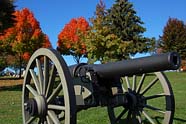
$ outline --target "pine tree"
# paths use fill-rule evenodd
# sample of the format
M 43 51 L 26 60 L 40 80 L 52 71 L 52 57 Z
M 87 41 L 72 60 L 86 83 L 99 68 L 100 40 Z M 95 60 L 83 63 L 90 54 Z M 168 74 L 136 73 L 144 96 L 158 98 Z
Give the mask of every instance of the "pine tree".
M 12 24 L 16 21 L 14 21 L 14 17 L 13 14 L 15 10 L 15 6 L 13 5 L 13 1 L 9 0 L 0 0 L 0 35 L 3 35 L 4 31 L 5 30 L 10 27 L 14 25 Z M 3 45 L 3 43 L 0 39 L 0 71 L 1 71 L 6 67 L 6 63 L 5 59 L 6 55 L 6 49 Z
M 139 16 L 137 16 L 136 12 L 133 7 L 133 4 L 129 2 L 127 1 L 129 0 L 116 0 L 112 7 L 108 10 L 107 19 L 107 24 L 111 30 L 110 31 L 116 35 L 118 37 L 124 42 L 127 42 L 131 45 L 126 46 L 125 50 L 117 57 L 122 58 L 128 58 L 129 55 L 132 55 L 137 53 L 138 52 L 143 52 L 147 51 L 147 42 L 151 41 L 149 39 L 142 36 L 142 34 L 147 30 L 143 27 L 142 26 L 143 22 L 141 20 Z
M 89 19 L 92 25 L 91 24 L 91 29 L 88 34 L 86 40 L 87 51 L 88 55 L 89 63 L 92 63 L 98 60 L 102 62 L 100 63 L 104 63 L 109 61 L 113 61 L 117 58 L 113 57 L 116 55 L 116 49 L 115 49 L 118 44 L 115 43 L 120 41 L 114 34 L 110 33 L 110 31 L 105 22 L 105 18 L 107 14 L 107 12 L 105 8 L 106 7 L 103 1 L 101 0 L 100 1 L 96 7 L 96 12 L 95 12 L 93 17 Z
M 4 30 L 12 26 L 13 26 L 13 24 L 15 21 L 14 22 L 14 18 L 13 14 L 15 10 L 15 6 L 13 5 L 13 1 L 11 0 L 0 0 L 0 34 L 2 34 Z
M 111 61 L 116 61 L 129 58 L 129 55 L 132 55 L 138 52 L 143 52 L 147 51 L 148 48 L 152 48 L 150 43 L 155 40 L 153 40 L 142 37 L 142 33 L 146 30 L 141 26 L 143 23 L 140 19 L 136 14 L 135 10 L 132 8 L 132 4 L 130 3 L 126 0 L 116 0 L 115 4 L 109 9 L 106 9 L 105 5 L 102 0 L 100 0 L 100 2 L 96 7 L 96 11 L 94 15 L 90 20 L 92 24 L 91 27 L 87 40 L 87 47 L 88 57 L 89 61 L 94 62 L 98 60 L 102 62 L 103 63 Z

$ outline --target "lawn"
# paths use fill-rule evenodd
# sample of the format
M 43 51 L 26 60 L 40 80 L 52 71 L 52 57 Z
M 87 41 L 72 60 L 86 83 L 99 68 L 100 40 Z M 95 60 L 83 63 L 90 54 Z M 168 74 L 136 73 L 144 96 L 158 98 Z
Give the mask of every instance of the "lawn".
M 20 124 L 22 123 L 21 110 L 21 86 L 10 86 L 12 87 L 8 87 L 0 88 L 0 124 Z M 166 73 L 170 81 L 174 92 L 176 105 L 174 120 L 174 124 L 186 124 L 186 77 L 186 73 L 170 72 Z M 85 110 L 79 113 L 78 112 L 78 116 L 77 120 L 78 124 L 107 124 L 109 123 L 107 113 L 106 108 L 102 108 L 98 107 L 100 108 L 92 108 L 88 110 Z M 0 83 L 2 83 L 1 81 L 0 79 Z

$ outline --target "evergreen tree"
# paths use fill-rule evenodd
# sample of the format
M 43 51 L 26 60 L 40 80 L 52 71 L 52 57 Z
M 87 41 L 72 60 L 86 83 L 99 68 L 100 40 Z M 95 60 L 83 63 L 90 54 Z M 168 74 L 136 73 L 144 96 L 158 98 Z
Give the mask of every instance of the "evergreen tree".
M 133 4 L 129 2 L 127 1 L 129 0 L 116 0 L 112 7 L 108 10 L 107 19 L 107 24 L 109 27 L 111 32 L 115 34 L 117 37 L 121 38 L 122 41 L 127 43 L 128 41 L 129 45 L 127 45 L 124 51 L 117 57 L 122 58 L 128 58 L 129 55 L 133 55 L 137 53 L 138 52 L 144 52 L 148 50 L 148 44 L 151 40 L 142 36 L 142 34 L 147 30 L 143 27 L 142 26 L 143 22 L 141 21 L 140 17 L 137 16 L 136 12 L 133 7 Z
M 15 6 L 13 5 L 13 1 L 11 0 L 0 0 L 0 34 L 2 34 L 4 30 L 12 26 L 13 26 L 14 21 L 14 17 L 13 14 L 15 10 Z
M 13 26 L 14 21 L 14 17 L 13 14 L 15 10 L 15 6 L 13 5 L 13 1 L 9 0 L 0 0 L 0 35 L 3 35 L 4 30 L 12 26 Z M 7 65 L 5 60 L 6 54 L 6 49 L 3 45 L 2 41 L 0 39 L 0 71 L 2 71 L 6 66 Z
M 91 27 L 91 29 L 88 34 L 86 38 L 87 43 L 86 41 L 87 51 L 88 55 L 89 63 L 92 63 L 98 60 L 102 62 L 103 63 L 110 61 L 115 61 L 116 59 L 117 51 L 119 44 L 121 47 L 121 44 L 119 42 L 122 40 L 112 33 L 110 33 L 110 30 L 108 26 L 106 26 L 105 20 L 106 14 L 107 16 L 107 11 L 106 11 L 104 2 L 101 0 L 100 0 L 100 4 L 99 2 L 96 7 L 96 11 L 94 14 L 94 18 L 93 16 L 90 20 L 92 24 Z
M 167 23 L 163 30 L 163 34 L 160 38 L 161 42 L 160 47 L 161 48 L 163 52 L 167 52 L 174 51 L 179 53 L 181 57 L 181 58 L 185 60 L 186 58 L 186 25 L 184 25 L 184 22 L 175 18 L 169 18 Z
M 116 0 L 112 7 L 110 9 L 106 9 L 104 4 L 102 0 L 100 0 L 100 2 L 96 7 L 96 11 L 94 15 L 90 20 L 92 24 L 91 29 L 87 38 L 87 45 L 88 58 L 94 62 L 94 61 L 99 60 L 103 63 L 111 61 L 116 61 L 129 58 L 130 55 L 133 55 L 138 52 L 145 52 L 149 49 L 152 49 L 152 41 L 154 41 L 154 39 L 149 39 L 142 36 L 142 34 L 145 30 L 146 29 L 141 26 L 143 23 L 140 19 L 136 14 L 135 10 L 133 9 L 133 5 L 126 0 Z

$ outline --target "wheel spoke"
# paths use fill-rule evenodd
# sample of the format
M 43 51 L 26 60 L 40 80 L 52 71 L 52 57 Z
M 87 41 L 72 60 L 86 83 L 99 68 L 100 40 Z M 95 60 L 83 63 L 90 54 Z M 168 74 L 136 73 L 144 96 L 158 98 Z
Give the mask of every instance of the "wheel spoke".
M 47 103 L 50 103 L 59 93 L 62 88 L 62 84 L 60 83 L 59 83 L 56 89 L 55 89 L 47 100 Z
M 48 97 L 48 96 L 52 90 L 53 86 L 51 85 L 54 83 L 56 75 L 56 70 L 55 65 L 52 65 L 51 69 L 51 73 L 47 87 L 45 96 Z
M 128 113 L 127 118 L 127 122 L 130 122 L 132 112 L 129 110 Z
M 53 124 L 51 120 L 48 115 L 46 116 L 47 124 Z
M 115 122 L 118 122 L 121 118 L 121 117 L 129 110 L 125 108 L 119 115 L 116 119 Z
M 139 76 L 139 80 L 138 82 L 138 77 L 137 75 L 133 75 L 133 77 L 128 77 L 122 78 L 124 79 L 126 84 L 121 86 L 125 86 L 126 91 L 129 95 L 129 97 L 127 97 L 128 102 L 129 101 L 128 105 L 128 109 L 127 111 L 123 109 L 118 113 L 117 109 L 111 108 L 108 109 L 109 118 L 111 123 L 112 124 L 121 123 L 119 122 L 134 124 L 140 124 L 145 123 L 152 124 L 159 123 L 168 124 L 173 123 L 174 107 L 175 104 L 172 89 L 170 83 L 165 75 L 161 72 L 155 72 L 155 76 L 154 76 L 143 74 Z M 162 105 L 156 105 L 152 103 L 157 102 Z M 161 119 L 156 120 L 156 115 L 160 117 Z M 125 114 L 124 113 L 123 115 L 124 111 L 126 111 Z
M 125 85 L 122 85 L 122 89 L 124 93 L 127 92 L 127 91 L 124 86 Z
M 130 89 L 130 84 L 128 76 L 125 76 L 126 84 L 127 84 L 127 88 Z
M 38 124 L 42 124 L 42 119 L 40 117 L 37 122 Z
M 136 91 L 138 92 L 136 93 L 139 93 L 141 89 L 144 82 L 145 76 L 147 75 L 143 74 L 139 83 Z
M 30 71 L 31 75 L 33 80 L 38 93 L 41 94 L 40 89 L 39 82 L 37 77 L 36 74 L 33 69 L 28 70 Z
M 153 96 L 148 96 L 143 99 L 148 100 L 156 98 L 162 97 L 166 96 L 165 93 L 160 93 L 162 94 L 151 95 Z
M 35 117 L 30 117 L 26 122 L 26 124 L 30 124 L 37 118 Z
M 48 109 L 61 110 L 65 110 L 65 106 L 55 105 L 48 105 Z
M 133 81 L 132 90 L 136 90 L 136 75 L 133 75 Z
M 49 61 L 48 57 L 44 56 L 44 80 L 43 84 L 44 82 L 43 87 L 43 94 L 47 93 L 46 92 L 46 86 L 48 85 L 49 77 Z
M 58 118 L 57 117 L 57 116 L 54 111 L 50 110 L 48 110 L 48 115 L 54 123 L 55 124 L 60 124 L 60 122 Z
M 36 63 L 38 70 L 38 75 L 40 88 L 41 94 L 43 90 L 42 86 L 43 82 L 43 73 L 40 60 L 38 59 L 36 59 Z
M 32 87 L 31 85 L 27 84 L 26 86 L 29 91 L 31 92 L 34 97 L 38 96 L 38 95 L 37 91 L 33 88 Z
M 161 113 L 165 114 L 165 111 L 162 110 L 158 108 L 148 105 L 144 105 L 144 107 L 158 112 Z
M 39 118 L 38 123 L 39 124 L 46 124 L 47 120 L 46 122 L 46 118 Z
M 143 115 L 148 119 L 151 124 L 155 124 L 155 123 L 151 117 L 144 111 L 142 111 Z
M 135 121 L 138 121 L 138 124 L 142 124 L 141 112 L 139 111 L 135 111 L 134 114 L 137 120 Z
M 159 80 L 158 77 L 155 77 L 153 81 L 151 83 L 150 82 L 148 86 L 144 88 L 144 89 L 141 93 L 141 95 L 144 95 L 155 83 Z
M 142 120 L 140 115 L 136 115 L 137 118 L 139 123 L 140 124 L 142 123 Z
M 132 123 L 137 124 L 139 124 L 139 120 L 137 119 L 137 115 L 138 116 L 136 111 L 133 111 L 132 114 L 132 119 L 131 117 Z
M 64 120 L 65 118 L 65 111 L 62 111 L 58 116 L 59 120 Z
M 23 83 L 22 104 L 23 123 L 30 124 L 49 124 L 72 123 L 76 123 L 76 111 L 74 108 L 76 107 L 74 103 L 76 99 L 75 100 L 74 88 L 72 82 L 70 71 L 68 69 L 67 65 L 64 60 L 61 56 L 59 52 L 53 49 L 41 48 L 34 52 L 27 65 Z

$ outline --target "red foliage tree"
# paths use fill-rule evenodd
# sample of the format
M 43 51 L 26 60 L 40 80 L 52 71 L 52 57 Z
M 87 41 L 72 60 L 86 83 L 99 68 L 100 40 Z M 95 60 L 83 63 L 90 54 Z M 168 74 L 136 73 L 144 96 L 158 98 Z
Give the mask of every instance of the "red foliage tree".
M 20 66 L 23 65 L 23 62 L 28 61 L 33 52 L 39 48 L 44 47 L 51 47 L 51 45 L 48 37 L 42 31 L 39 23 L 34 17 L 34 15 L 29 9 L 25 8 L 24 9 L 15 11 L 14 15 L 15 17 L 15 21 L 14 26 L 5 30 L 5 34 L 2 36 L 0 36 L 0 41 L 3 42 L 4 47 L 7 47 L 7 51 L 13 51 L 10 53 L 16 54 L 16 56 L 19 56 Z
M 43 33 L 40 27 L 39 23 L 34 17 L 34 15 L 29 9 L 25 8 L 24 9 L 19 11 L 19 10 L 14 13 L 16 22 L 13 27 L 9 28 L 10 29 L 5 30 L 5 34 L 2 36 L 0 36 L 0 40 L 2 40 L 4 45 L 7 46 L 7 45 L 11 46 L 13 52 L 14 52 L 22 56 L 26 53 L 29 53 L 30 55 L 37 49 L 43 47 L 51 47 L 50 41 L 49 40 L 47 35 Z
M 185 51 L 186 45 L 186 26 L 183 21 L 176 18 L 169 18 L 166 25 L 163 30 L 163 35 L 160 37 L 161 41 L 160 47 L 162 48 L 163 52 L 168 52 L 173 51 L 178 52 L 183 60 L 185 60 L 186 58 L 186 49 Z
M 58 36 L 57 49 L 62 53 L 60 54 L 67 55 L 72 55 L 75 59 L 78 64 L 80 62 L 80 58 L 84 56 L 86 53 L 86 47 L 84 37 L 86 36 L 87 32 L 89 29 L 89 25 L 85 18 L 81 17 L 77 18 L 70 19 L 72 20 L 67 24 L 65 26 L 62 30 Z

